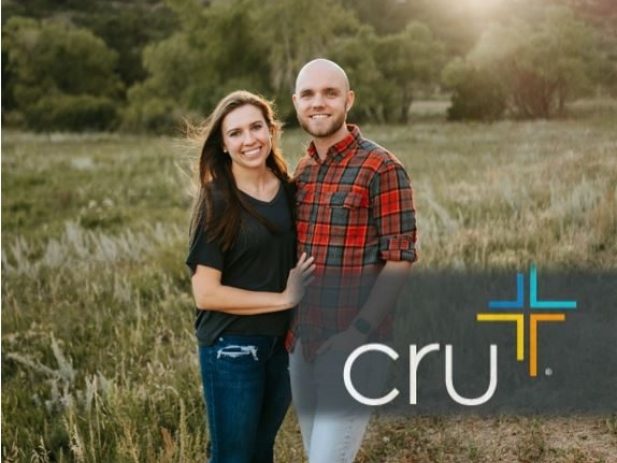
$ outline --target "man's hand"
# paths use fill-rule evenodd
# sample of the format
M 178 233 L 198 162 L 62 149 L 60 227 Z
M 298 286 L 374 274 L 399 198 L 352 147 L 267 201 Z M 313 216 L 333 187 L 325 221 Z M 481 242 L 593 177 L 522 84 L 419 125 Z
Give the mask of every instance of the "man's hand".
M 319 355 L 331 350 L 334 351 L 346 353 L 351 353 L 356 348 L 367 342 L 367 335 L 361 333 L 351 325 L 346 331 L 334 335 L 325 341 L 316 352 Z

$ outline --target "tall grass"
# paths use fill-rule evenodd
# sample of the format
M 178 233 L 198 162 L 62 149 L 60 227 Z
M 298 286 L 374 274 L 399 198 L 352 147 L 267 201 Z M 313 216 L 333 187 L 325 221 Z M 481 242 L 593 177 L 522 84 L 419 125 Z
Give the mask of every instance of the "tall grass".
M 183 265 L 188 236 L 190 153 L 175 139 L 110 135 L 39 135 L 5 132 L 2 143 L 2 462 L 204 462 L 206 431 L 192 324 L 193 312 L 188 275 Z M 406 127 L 363 126 L 364 134 L 392 150 L 409 169 L 416 193 L 421 259 L 417 266 L 471 268 L 524 267 L 532 260 L 544 265 L 610 269 L 617 267 L 617 162 L 616 113 L 605 112 L 578 120 L 497 123 L 492 125 L 445 124 L 432 118 Z M 462 461 L 610 461 L 617 453 L 614 417 L 565 420 L 418 418 L 410 420 L 376 420 L 371 426 L 358 462 Z M 279 461 L 302 462 L 301 442 L 295 417 L 291 411 L 276 442 Z M 307 138 L 298 130 L 286 131 L 283 148 L 294 166 Z M 587 433 L 581 441 L 558 438 L 571 432 Z

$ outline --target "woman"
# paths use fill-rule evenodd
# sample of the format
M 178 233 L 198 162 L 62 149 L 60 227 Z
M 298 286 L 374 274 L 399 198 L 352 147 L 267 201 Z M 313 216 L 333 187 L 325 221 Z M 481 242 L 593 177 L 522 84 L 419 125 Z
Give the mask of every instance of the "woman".
M 197 309 L 196 330 L 199 346 L 199 356 L 210 431 L 210 463 L 272 463 L 275 436 L 283 420 L 290 401 L 287 355 L 283 343 L 290 316 L 290 309 L 298 303 L 313 270 L 312 259 L 302 255 L 294 268 L 296 248 L 292 208 L 293 193 L 285 164 L 278 146 L 280 127 L 268 102 L 260 97 L 245 91 L 236 91 L 223 98 L 209 118 L 201 133 L 203 142 L 199 163 L 200 193 L 195 204 L 192 221 L 192 240 L 187 262 L 192 271 L 192 287 Z

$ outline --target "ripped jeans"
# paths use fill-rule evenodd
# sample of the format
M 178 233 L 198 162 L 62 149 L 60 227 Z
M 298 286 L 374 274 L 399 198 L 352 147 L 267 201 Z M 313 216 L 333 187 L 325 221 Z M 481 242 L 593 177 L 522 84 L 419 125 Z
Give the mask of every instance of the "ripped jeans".
M 275 437 L 288 409 L 291 395 L 290 391 L 288 365 L 288 355 L 284 347 L 283 337 L 269 336 L 221 335 L 212 346 L 199 346 L 199 356 L 210 435 L 209 450 L 209 463 L 273 463 L 273 449 Z

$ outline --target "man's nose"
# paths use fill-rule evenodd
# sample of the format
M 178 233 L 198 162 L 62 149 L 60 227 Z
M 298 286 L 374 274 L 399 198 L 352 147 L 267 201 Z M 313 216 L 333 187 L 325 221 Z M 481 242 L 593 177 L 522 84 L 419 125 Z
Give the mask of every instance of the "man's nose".
M 312 100 L 312 106 L 315 107 L 321 107 L 324 105 L 324 101 L 323 97 L 320 93 L 316 93 L 318 94 L 315 94 Z

